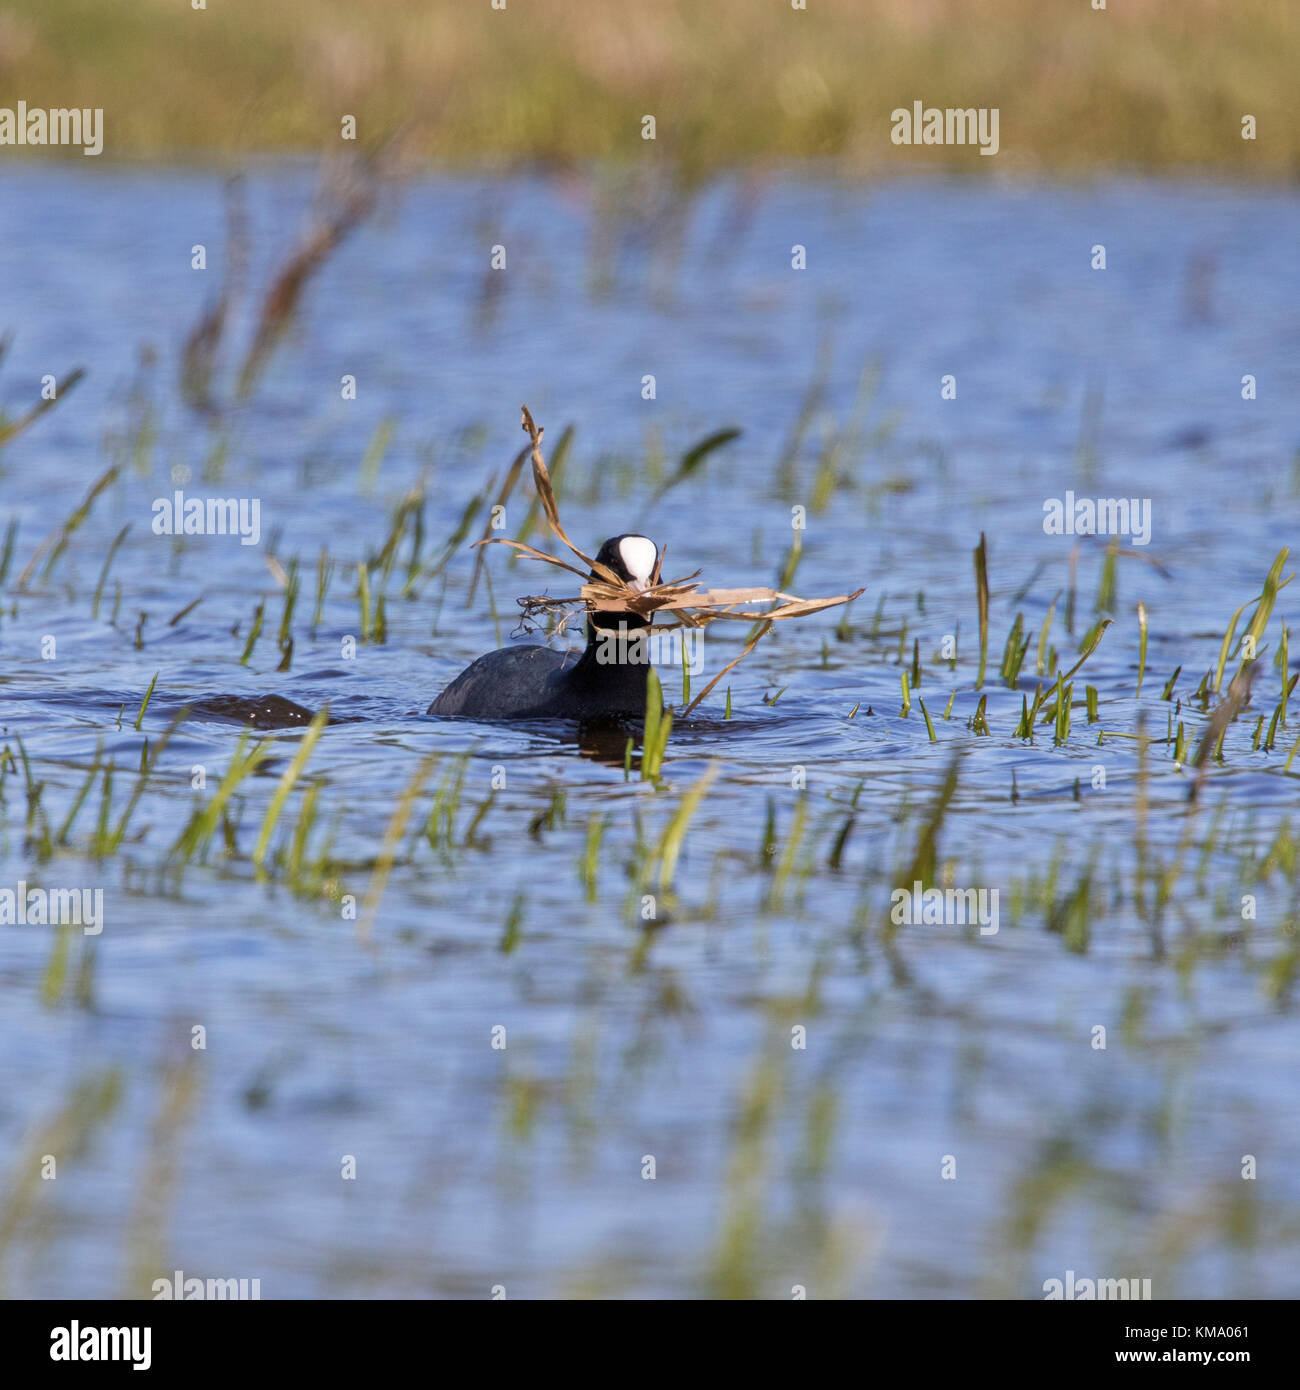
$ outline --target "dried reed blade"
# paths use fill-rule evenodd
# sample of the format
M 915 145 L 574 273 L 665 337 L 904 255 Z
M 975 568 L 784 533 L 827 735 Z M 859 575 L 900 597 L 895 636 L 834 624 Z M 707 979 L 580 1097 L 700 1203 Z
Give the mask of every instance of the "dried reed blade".
M 589 570 L 614 585 L 621 586 L 621 580 L 612 570 L 590 558 L 569 540 L 559 519 L 558 509 L 541 449 L 543 430 L 536 425 L 532 416 L 526 405 L 521 405 L 522 429 L 529 434 L 531 445 L 531 457 L 535 486 L 551 528 L 566 547 L 587 565 Z

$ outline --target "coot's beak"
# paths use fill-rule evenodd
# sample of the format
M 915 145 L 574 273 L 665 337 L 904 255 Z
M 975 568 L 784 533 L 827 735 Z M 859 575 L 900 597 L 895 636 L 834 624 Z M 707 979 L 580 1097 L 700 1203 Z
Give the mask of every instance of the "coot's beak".
M 647 591 L 651 586 L 649 580 L 631 579 L 627 582 L 634 593 L 642 593 Z

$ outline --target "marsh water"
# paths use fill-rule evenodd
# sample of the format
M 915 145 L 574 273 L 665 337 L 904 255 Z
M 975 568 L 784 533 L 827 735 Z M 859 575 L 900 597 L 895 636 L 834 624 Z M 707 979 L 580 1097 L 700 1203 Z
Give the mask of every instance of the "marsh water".
M 0 199 L 0 405 L 12 418 L 78 366 L 87 377 L 0 454 L 1 522 L 18 522 L 2 610 L 3 887 L 102 888 L 103 929 L 0 926 L 0 1274 L 7 1297 L 147 1295 L 160 1276 L 259 1278 L 262 1296 L 534 1296 L 1039 1296 L 1052 1277 L 1150 1277 L 1156 1298 L 1300 1294 L 1300 1094 L 1294 839 L 1300 701 L 1264 748 L 1285 679 L 1277 653 L 1296 589 L 1280 592 L 1250 699 L 1198 781 L 1188 762 L 1215 701 L 1194 699 L 1236 608 L 1252 603 L 1300 517 L 1300 204 L 1293 193 L 1182 184 L 1018 185 L 725 180 L 694 194 L 591 177 L 414 180 L 321 266 L 257 388 L 237 401 L 231 383 L 266 287 L 311 206 L 313 171 L 276 164 L 246 177 L 251 264 L 220 353 L 211 413 L 187 408 L 177 387 L 182 344 L 224 277 L 225 183 L 215 172 L 7 167 Z M 496 548 L 471 600 L 472 541 L 516 449 L 522 401 L 544 427 L 548 452 L 574 427 L 556 486 L 575 543 L 640 529 L 667 546 L 666 570 L 725 586 L 776 583 L 798 536 L 791 593 L 867 592 L 850 607 L 779 626 L 671 736 L 658 785 L 624 762 L 627 734 L 428 719 L 427 703 L 471 658 L 511 638 L 517 595 L 568 592 L 565 577 Z M 182 830 L 253 742 L 222 718 L 192 717 L 171 730 L 133 807 L 139 771 L 187 702 L 273 693 L 332 713 L 255 865 L 262 818 L 305 733 L 275 730 L 195 855 L 176 850 Z M 998 929 L 890 921 L 955 757 L 956 787 L 936 829 L 935 883 L 998 891 Z M 1044 532 L 1044 503 L 1067 493 L 1150 502 L 1149 544 L 1073 537 Z M 154 534 L 153 503 L 186 495 L 259 500 L 260 538 Z M 1105 615 L 1115 619 L 1074 679 L 1069 738 L 1015 736 L 1022 711 Z M 36 550 L 114 464 L 118 469 L 50 566 Z M 981 687 L 974 548 L 985 533 L 991 594 L 987 667 Z M 739 651 L 747 628 L 713 626 L 693 694 Z M 384 613 L 384 641 L 361 641 L 358 563 Z M 691 446 L 728 426 L 742 433 L 672 482 Z M 999 674 L 1015 615 L 1031 642 L 1015 681 Z M 412 489 L 422 496 L 387 568 L 378 558 Z M 300 580 L 286 671 L 280 627 L 292 561 Z M 499 535 L 520 535 L 530 494 L 519 485 Z M 660 851 L 677 815 L 689 815 L 675 867 Z M 314 622 L 321 550 L 334 567 Z M 666 697 L 681 705 L 681 673 L 662 670 Z M 1149 631 L 1140 695 L 1139 599 Z M 440 564 L 473 499 L 484 505 Z

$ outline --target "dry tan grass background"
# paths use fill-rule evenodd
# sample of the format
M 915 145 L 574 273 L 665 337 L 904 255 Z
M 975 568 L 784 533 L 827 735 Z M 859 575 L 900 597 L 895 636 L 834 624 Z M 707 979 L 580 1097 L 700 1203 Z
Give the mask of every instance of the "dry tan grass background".
M 1226 177 L 1292 179 L 1300 172 L 1296 74 L 1300 69 L 1300 6 L 1285 0 L 1110 0 L 1104 12 L 1084 0 L 810 0 L 804 12 L 780 0 L 508 0 L 505 12 L 482 0 L 214 0 L 195 12 L 182 0 L 44 0 L 40 6 L 0 6 L 0 105 L 103 106 L 108 155 L 182 159 L 283 150 L 317 151 L 337 143 L 343 113 L 357 116 L 360 144 L 373 147 L 410 122 L 419 156 L 443 164 L 534 161 L 569 163 L 653 153 L 689 178 L 725 166 L 812 156 L 835 161 L 847 171 L 917 164 L 989 174 L 1119 167 L 1212 169 Z M 919 99 L 929 105 L 1000 108 L 1002 154 L 990 161 L 969 148 L 890 146 L 889 111 Z M 1248 112 L 1259 120 L 1258 140 L 1242 141 L 1239 121 Z M 658 120 L 654 146 L 640 139 L 644 114 Z

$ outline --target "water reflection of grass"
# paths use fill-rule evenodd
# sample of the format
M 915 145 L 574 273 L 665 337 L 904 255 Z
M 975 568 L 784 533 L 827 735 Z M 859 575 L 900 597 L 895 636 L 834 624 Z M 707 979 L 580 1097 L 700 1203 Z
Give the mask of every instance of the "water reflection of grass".
M 1142 5 L 1048 5 L 1036 0 L 817 0 L 804 10 L 743 0 L 664 0 L 632 6 L 557 0 L 494 11 L 486 0 L 387 0 L 358 9 L 346 0 L 223 0 L 201 12 L 162 0 L 106 8 L 95 0 L 49 0 L 33 12 L 8 12 L 0 29 L 0 103 L 105 108 L 106 149 L 112 154 L 209 153 L 332 146 L 344 114 L 356 115 L 360 142 L 374 145 L 403 125 L 413 128 L 418 153 L 455 164 L 484 159 L 571 161 L 646 154 L 675 162 L 688 178 L 723 165 L 805 156 L 835 157 L 852 166 L 898 163 L 889 139 L 889 111 L 919 99 L 929 104 L 1001 108 L 1003 156 L 980 160 L 973 150 L 938 147 L 904 151 L 929 163 L 969 169 L 1002 164 L 1068 169 L 1118 165 L 1218 167 L 1231 177 L 1293 177 L 1300 164 L 1300 131 L 1290 113 L 1300 11 L 1268 0 L 1146 0 Z M 1248 112 L 1258 119 L 1259 139 L 1243 143 L 1239 120 Z M 645 114 L 658 120 L 655 144 L 641 140 Z

